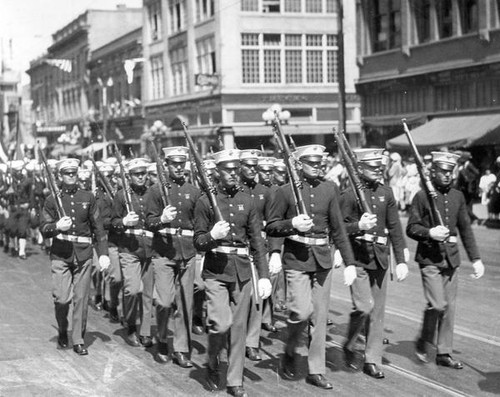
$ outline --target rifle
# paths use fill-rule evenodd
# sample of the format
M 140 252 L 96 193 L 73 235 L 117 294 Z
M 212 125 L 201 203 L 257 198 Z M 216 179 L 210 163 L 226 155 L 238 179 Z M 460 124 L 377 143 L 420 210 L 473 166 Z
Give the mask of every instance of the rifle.
M 187 126 L 184 121 L 182 123 L 185 137 L 192 156 L 197 170 L 197 174 L 200 179 L 200 185 L 207 195 L 210 204 L 215 214 L 215 222 L 224 221 L 221 212 L 216 200 L 216 189 L 211 179 L 207 175 L 207 173 L 200 155 L 199 154 L 193 140 L 188 131 Z
M 133 211 L 132 201 L 130 187 L 127 179 L 126 172 L 121 153 L 118 148 L 116 142 L 113 142 L 115 153 L 120 170 L 120 175 L 123 187 L 125 202 L 126 209 L 128 213 Z
M 428 199 L 431 211 L 430 213 L 431 217 L 431 220 L 434 225 L 444 225 L 442 217 L 437 207 L 437 194 L 428 174 L 426 171 L 424 163 L 413 140 L 412 136 L 409 129 L 405 118 L 403 118 L 402 121 L 404 132 L 407 137 L 412 151 L 415 158 L 415 161 L 420 178 Z
M 287 143 L 285 135 L 281 127 L 280 121 L 277 112 L 275 112 L 275 117 L 272 122 L 274 132 L 281 150 L 282 150 L 285 164 L 288 170 L 290 184 L 292 188 L 293 196 L 297 213 L 307 215 L 307 211 L 305 205 L 301 192 L 302 187 L 302 183 L 299 178 L 293 157 L 289 147 Z
M 156 163 L 159 185 L 160 183 L 160 191 L 162 199 L 163 204 L 164 208 L 170 205 L 169 189 L 170 186 L 167 179 L 167 171 L 166 171 L 162 161 L 158 154 L 154 140 L 149 140 L 152 150 L 154 159 Z
M 114 198 L 113 190 L 108 180 L 102 173 L 99 169 L 96 162 L 94 158 L 94 151 L 92 150 L 89 157 L 92 163 L 93 167 L 94 180 L 97 179 L 100 181 L 104 189 L 108 196 L 112 199 Z
M 40 159 L 42 163 L 46 173 L 47 183 L 51 192 L 54 197 L 57 211 L 59 217 L 61 218 L 66 216 L 62 203 L 61 197 L 61 193 L 54 180 L 54 177 L 50 168 L 47 162 L 45 155 L 39 145 L 38 150 Z

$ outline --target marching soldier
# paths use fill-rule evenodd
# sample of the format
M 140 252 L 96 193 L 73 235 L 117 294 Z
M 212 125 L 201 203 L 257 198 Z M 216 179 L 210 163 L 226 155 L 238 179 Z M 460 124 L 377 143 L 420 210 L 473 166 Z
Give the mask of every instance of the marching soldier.
M 357 157 L 359 174 L 371 213 L 361 213 L 353 188 L 346 190 L 342 195 L 341 207 L 348 232 L 358 266 L 346 268 L 346 285 L 350 285 L 353 308 L 350 317 L 347 339 L 343 347 L 347 365 L 356 370 L 355 347 L 359 335 L 363 332 L 366 339 L 363 372 L 374 378 L 380 379 L 386 377 L 379 367 L 382 362 L 382 355 L 385 307 L 390 249 L 388 243 L 392 243 L 397 263 L 396 272 L 398 281 L 404 280 L 408 273 L 404 252 L 406 246 L 403 235 L 398 213 L 398 208 L 391 188 L 379 183 L 382 176 L 382 149 L 359 149 L 354 151 Z
M 262 299 L 267 298 L 271 292 L 266 256 L 265 245 L 261 235 L 262 223 L 253 199 L 238 188 L 237 183 L 239 167 L 239 150 L 224 150 L 214 154 L 219 182 L 216 198 L 223 220 L 216 222 L 214 213 L 207 196 L 202 196 L 195 206 L 195 248 L 206 253 L 203 271 L 206 286 L 208 337 L 208 348 L 207 379 L 209 387 L 213 390 L 219 390 L 219 356 L 230 330 L 228 354 L 227 389 L 228 393 L 235 396 L 247 396 L 243 384 L 245 341 L 252 289 L 252 276 L 250 251 L 258 271 L 258 283 L 257 292 Z
M 10 199 L 11 203 L 10 212 L 8 223 L 10 232 L 10 238 L 13 243 L 11 250 L 12 256 L 19 256 L 20 259 L 26 259 L 26 246 L 29 227 L 29 205 L 32 186 L 31 180 L 27 178 L 25 169 L 24 168 L 25 164 L 23 160 L 14 160 L 11 162 L 12 176 L 11 192 Z
M 162 187 L 158 183 L 152 187 L 148 199 L 148 208 L 147 221 L 149 229 L 155 232 L 153 247 L 155 254 L 153 258 L 153 265 L 155 281 L 155 289 L 158 296 L 156 309 L 157 310 L 158 337 L 159 341 L 157 359 L 164 363 L 168 361 L 168 352 L 167 343 L 169 318 L 173 320 L 173 362 L 184 368 L 189 368 L 193 366 L 190 359 L 191 343 L 191 330 L 193 311 L 193 290 L 196 267 L 196 252 L 193 245 L 194 208 L 201 195 L 200 190 L 185 180 L 184 168 L 190 151 L 187 147 L 170 147 L 163 149 L 168 169 L 169 181 L 169 187 Z M 165 205 L 162 198 L 161 188 L 168 189 L 169 204 Z M 176 309 L 177 313 L 173 315 Z
M 436 225 L 432 223 L 430 206 L 425 191 L 418 192 L 413 200 L 406 231 L 408 236 L 418 242 L 415 260 L 419 264 L 427 306 L 424 314 L 422 330 L 416 344 L 416 356 L 423 362 L 428 362 L 428 344 L 433 344 L 437 338 L 437 355 L 435 361 L 437 365 L 458 369 L 463 369 L 463 364 L 451 356 L 458 280 L 457 273 L 460 261 L 457 237 L 459 232 L 462 242 L 473 268 L 473 278 L 479 279 L 484 273 L 484 266 L 480 258 L 463 194 L 459 191 L 451 187 L 453 171 L 456 167 L 459 155 L 445 152 L 432 152 L 430 175 L 437 194 L 437 208 L 442 217 L 443 224 Z
M 276 192 L 271 203 L 266 231 L 268 236 L 279 237 L 286 237 L 283 250 L 283 266 L 285 270 L 289 300 L 288 336 L 283 359 L 283 376 L 288 379 L 294 379 L 296 372 L 296 362 L 295 351 L 305 329 L 309 324 L 308 374 L 306 382 L 323 389 L 332 389 L 332 385 L 325 377 L 325 351 L 326 327 L 328 307 L 325 303 L 330 297 L 332 263 L 331 258 L 330 234 L 345 261 L 346 265 L 351 266 L 355 264 L 353 253 L 346 232 L 339 206 L 340 194 L 337 188 L 332 184 L 326 184 L 320 180 L 320 168 L 324 147 L 320 145 L 308 145 L 297 148 L 294 154 L 302 168 L 302 190 L 304 205 L 307 209 L 307 214 L 297 214 L 292 188 L 289 183 L 280 187 Z
M 133 347 L 151 347 L 153 343 L 151 335 L 151 317 L 153 294 L 153 270 L 151 260 L 153 253 L 152 247 L 153 233 L 146 229 L 146 216 L 147 170 L 149 163 L 145 158 L 134 158 L 128 162 L 126 166 L 130 179 L 130 188 L 125 186 L 117 192 L 114 198 L 111 223 L 113 228 L 120 236 L 117 242 L 119 254 L 119 259 L 123 277 L 124 300 L 123 305 L 125 320 L 127 324 L 127 333 L 126 342 Z M 124 192 L 130 192 L 132 209 L 129 213 Z M 137 333 L 137 317 L 140 312 L 139 337 Z
M 72 335 L 73 351 L 79 355 L 87 355 L 88 351 L 84 344 L 90 288 L 92 261 L 93 257 L 92 236 L 95 236 L 96 249 L 99 255 L 99 264 L 102 271 L 109 266 L 107 241 L 97 205 L 94 196 L 89 192 L 79 189 L 77 183 L 77 174 L 79 159 L 65 159 L 58 162 L 58 172 L 62 180 L 60 203 L 66 215 L 60 217 L 55 196 L 49 196 L 45 202 L 41 218 L 41 224 L 40 228 L 45 237 L 53 237 L 50 253 L 55 311 L 59 331 L 58 344 L 62 349 L 68 347 L 68 315 L 71 302 L 73 302 Z

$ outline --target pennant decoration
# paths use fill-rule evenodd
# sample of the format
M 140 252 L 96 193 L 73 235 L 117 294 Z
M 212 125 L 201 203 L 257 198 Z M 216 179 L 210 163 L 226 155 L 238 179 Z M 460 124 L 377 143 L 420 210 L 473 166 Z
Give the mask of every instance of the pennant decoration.
M 45 62 L 50 65 L 56 67 L 65 72 L 70 73 L 72 72 L 72 61 L 69 59 L 46 59 Z

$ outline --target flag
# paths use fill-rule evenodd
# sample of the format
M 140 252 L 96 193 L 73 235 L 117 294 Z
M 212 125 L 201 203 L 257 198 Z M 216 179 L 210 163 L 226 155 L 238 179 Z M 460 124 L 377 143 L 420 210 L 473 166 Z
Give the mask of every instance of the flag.
M 72 71 L 72 61 L 69 59 L 46 59 L 45 62 L 50 65 L 53 66 L 57 67 L 63 71 L 69 73 L 73 72 Z
M 136 64 L 144 62 L 144 58 L 133 58 L 131 59 L 126 59 L 124 62 L 124 68 L 127 76 L 127 80 L 128 84 L 132 84 L 134 77 L 134 69 Z

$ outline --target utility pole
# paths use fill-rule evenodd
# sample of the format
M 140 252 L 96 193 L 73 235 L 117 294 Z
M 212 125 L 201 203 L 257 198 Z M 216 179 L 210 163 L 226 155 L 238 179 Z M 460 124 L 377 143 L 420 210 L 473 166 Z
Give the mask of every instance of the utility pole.
M 345 80 L 344 50 L 344 42 L 343 19 L 343 0 L 337 0 L 337 12 L 338 30 L 337 34 L 338 54 L 338 85 L 339 89 L 338 96 L 338 103 L 339 125 L 339 131 L 344 131 L 347 137 L 346 124 L 346 103 Z

